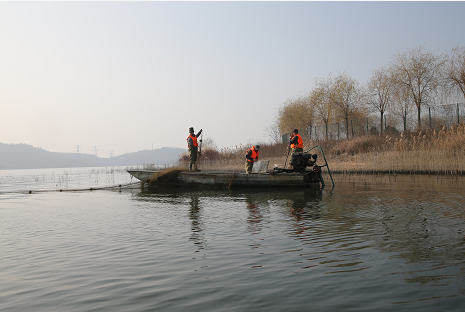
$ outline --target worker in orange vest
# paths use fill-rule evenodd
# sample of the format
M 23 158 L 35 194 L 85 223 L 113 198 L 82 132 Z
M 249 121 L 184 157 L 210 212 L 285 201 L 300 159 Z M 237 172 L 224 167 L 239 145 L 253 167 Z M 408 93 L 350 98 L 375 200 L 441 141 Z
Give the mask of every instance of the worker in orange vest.
M 303 152 L 303 142 L 302 138 L 298 133 L 298 129 L 294 129 L 292 133 L 291 134 L 290 142 L 290 146 L 292 154 L 291 153 L 291 158 L 290 162 L 292 163 L 294 157 L 294 153 Z
M 198 137 L 202 132 L 202 128 L 196 135 L 194 132 L 194 128 L 190 126 L 189 131 L 189 135 L 187 138 L 188 149 L 189 157 L 189 169 L 192 171 L 198 171 L 197 168 L 197 164 L 198 146 Z
M 252 173 L 253 166 L 254 162 L 258 161 L 259 156 L 259 152 L 260 146 L 258 145 L 253 146 L 248 150 L 247 150 L 246 154 L 245 169 L 247 174 Z

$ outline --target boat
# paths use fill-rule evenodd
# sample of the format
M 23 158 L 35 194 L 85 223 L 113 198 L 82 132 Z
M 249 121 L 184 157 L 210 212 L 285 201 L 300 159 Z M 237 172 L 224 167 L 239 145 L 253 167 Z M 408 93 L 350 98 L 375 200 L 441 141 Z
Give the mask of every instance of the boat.
M 286 169 L 275 166 L 272 170 L 268 170 L 269 161 L 259 161 L 254 164 L 252 173 L 229 171 L 214 171 L 210 170 L 194 171 L 182 170 L 174 168 L 165 170 L 129 169 L 126 171 L 133 177 L 152 186 L 161 187 L 165 186 L 184 187 L 189 187 L 194 186 L 199 187 L 232 188 L 244 187 L 251 188 L 294 187 L 324 188 L 325 185 L 320 168 L 327 167 L 328 171 L 331 176 L 326 160 L 323 153 L 325 164 L 321 166 L 316 165 L 317 154 L 307 154 L 312 148 L 303 153 L 294 153 L 293 162 L 293 169 Z
M 175 173 L 168 179 L 163 179 L 162 186 L 187 186 L 191 185 L 202 186 L 211 186 L 217 188 L 246 187 L 297 187 L 301 186 L 308 187 L 319 188 L 322 180 L 319 174 L 312 171 L 287 173 L 274 173 L 273 171 L 248 174 L 244 172 L 210 171 L 201 170 L 196 172 L 190 171 L 180 171 Z M 151 170 L 126 170 L 132 176 L 144 182 L 152 178 L 159 171 Z

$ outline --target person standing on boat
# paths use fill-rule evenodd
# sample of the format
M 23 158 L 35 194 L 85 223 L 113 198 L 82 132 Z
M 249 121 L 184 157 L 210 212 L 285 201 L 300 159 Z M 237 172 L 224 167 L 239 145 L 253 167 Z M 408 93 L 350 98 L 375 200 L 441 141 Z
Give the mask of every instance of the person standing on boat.
M 259 155 L 259 151 L 260 147 L 259 145 L 255 145 L 246 152 L 246 156 L 245 169 L 247 174 L 252 173 L 253 166 L 254 162 L 258 161 Z
M 192 171 L 197 171 L 197 166 L 198 146 L 198 137 L 202 132 L 202 128 L 196 135 L 194 132 L 194 128 L 190 126 L 189 131 L 189 135 L 187 138 L 188 149 L 189 157 L 189 169 Z
M 291 134 L 290 142 L 291 154 L 291 158 L 290 163 L 292 163 L 293 162 L 294 154 L 295 153 L 303 152 L 303 142 L 302 138 L 298 133 L 298 129 L 294 129 L 292 133 Z

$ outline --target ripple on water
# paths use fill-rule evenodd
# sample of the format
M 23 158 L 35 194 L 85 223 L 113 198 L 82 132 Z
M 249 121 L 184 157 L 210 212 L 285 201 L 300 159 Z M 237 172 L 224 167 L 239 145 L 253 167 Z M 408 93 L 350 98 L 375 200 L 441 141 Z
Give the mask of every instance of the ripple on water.
M 219 190 L 195 192 L 176 191 L 165 193 L 148 192 L 123 193 L 104 191 L 97 192 L 37 194 L 24 196 L 0 195 L 0 277 L 0 311 L 282 311 L 347 311 L 436 310 L 459 311 L 464 302 L 464 240 L 463 195 L 459 192 L 432 190 L 423 190 L 417 187 L 410 191 L 393 192 L 395 185 L 378 182 L 361 186 L 342 185 L 334 191 L 308 194 L 304 191 L 272 192 L 232 192 Z

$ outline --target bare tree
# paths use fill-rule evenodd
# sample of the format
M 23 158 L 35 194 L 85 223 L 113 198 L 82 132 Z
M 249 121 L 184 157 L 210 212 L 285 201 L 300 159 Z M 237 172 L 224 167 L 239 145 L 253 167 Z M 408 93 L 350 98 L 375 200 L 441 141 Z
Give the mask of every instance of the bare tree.
M 403 122 L 403 131 L 406 132 L 407 130 L 407 126 L 406 122 L 407 116 L 409 116 L 414 108 L 415 107 L 413 103 L 412 98 L 409 93 L 407 89 L 400 86 L 395 86 L 392 91 L 392 94 L 390 110 L 396 116 L 400 117 Z
M 332 105 L 331 100 L 332 88 L 331 90 L 332 79 L 330 75 L 327 80 L 319 79 L 317 82 L 317 87 L 311 91 L 309 97 L 309 101 L 314 108 L 315 121 L 321 121 L 324 125 L 328 126 L 329 122 L 333 121 L 334 115 L 334 108 Z
M 446 64 L 444 74 L 445 79 L 447 86 L 451 89 L 460 90 L 465 99 L 465 47 L 456 46 L 458 47 L 453 48 L 450 54 L 446 56 Z
M 442 76 L 441 71 L 444 64 L 442 56 L 438 56 L 427 50 L 422 47 L 418 48 L 411 48 L 406 52 L 397 54 L 391 67 L 395 72 L 395 81 L 399 88 L 406 90 L 417 108 L 418 126 L 418 130 L 420 130 L 421 124 L 421 107 L 428 104 L 432 104 L 431 98 L 440 86 Z
M 383 67 L 373 71 L 373 74 L 370 80 L 367 84 L 367 100 L 368 104 L 371 109 L 380 113 L 380 134 L 383 135 L 383 118 L 386 111 L 390 108 L 392 100 L 392 96 L 394 88 L 394 81 L 391 73 L 388 68 Z
M 279 117 L 275 116 L 277 117 L 274 117 L 272 122 L 265 130 L 265 134 L 267 137 L 271 139 L 272 143 L 277 144 L 282 142 L 282 135 L 281 137 L 282 132 L 280 131 L 279 124 Z
M 338 117 L 345 121 L 347 138 L 349 138 L 349 122 L 350 118 L 354 116 L 359 115 L 361 106 L 361 104 L 364 93 L 361 86 L 356 80 L 344 73 L 336 77 L 332 86 L 332 90 L 331 101 L 336 108 Z
M 210 136 L 202 140 L 203 147 L 206 148 L 217 149 L 217 146 L 215 142 L 213 137 Z
M 313 108 L 310 104 L 307 96 L 301 96 L 296 98 L 287 100 L 282 107 L 278 109 L 278 119 L 279 129 L 282 133 L 291 132 L 294 128 L 300 129 L 304 129 L 312 126 L 313 122 Z

